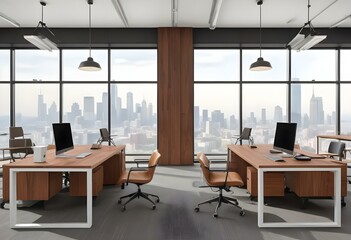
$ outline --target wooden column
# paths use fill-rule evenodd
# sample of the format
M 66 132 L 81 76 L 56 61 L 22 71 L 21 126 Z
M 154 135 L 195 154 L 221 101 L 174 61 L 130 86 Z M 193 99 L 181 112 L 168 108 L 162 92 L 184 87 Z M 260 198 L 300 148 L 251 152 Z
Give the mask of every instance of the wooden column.
M 194 157 L 194 126 L 193 122 L 194 92 L 194 86 L 193 82 L 194 76 L 193 43 L 192 28 L 159 28 L 158 31 L 158 121 L 158 149 L 161 154 L 160 164 L 165 165 L 192 165 Z

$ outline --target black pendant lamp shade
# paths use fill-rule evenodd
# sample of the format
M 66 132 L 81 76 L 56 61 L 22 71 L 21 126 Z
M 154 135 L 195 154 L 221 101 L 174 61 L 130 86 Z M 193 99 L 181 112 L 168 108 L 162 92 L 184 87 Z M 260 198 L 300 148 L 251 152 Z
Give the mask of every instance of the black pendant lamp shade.
M 270 62 L 264 60 L 262 56 L 261 55 L 261 34 L 262 36 L 261 32 L 262 28 L 261 29 L 261 5 L 263 4 L 263 0 L 257 0 L 257 5 L 259 5 L 260 7 L 260 57 L 257 59 L 258 60 L 250 65 L 250 70 L 253 71 L 264 71 L 272 69 Z
M 89 5 L 89 56 L 86 61 L 81 62 L 78 68 L 78 69 L 86 71 L 97 71 L 101 70 L 101 67 L 99 63 L 95 62 L 91 56 L 91 5 L 93 4 L 93 0 L 87 0 L 87 1 Z

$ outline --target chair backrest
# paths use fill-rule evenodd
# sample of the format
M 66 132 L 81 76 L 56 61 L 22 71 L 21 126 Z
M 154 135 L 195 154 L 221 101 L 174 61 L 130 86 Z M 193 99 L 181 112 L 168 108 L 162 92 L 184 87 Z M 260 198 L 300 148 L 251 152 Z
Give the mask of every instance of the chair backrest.
M 208 183 L 210 182 L 211 174 L 209 170 L 209 161 L 207 157 L 204 153 L 200 152 L 197 155 L 197 160 L 199 161 L 201 169 L 202 169 L 203 175 L 206 180 Z
M 24 138 L 24 134 L 23 129 L 22 127 L 9 127 L 9 139 L 22 138 Z
M 249 140 L 251 135 L 251 132 L 252 128 L 244 128 L 242 133 L 240 137 L 242 140 Z
M 151 181 L 153 177 L 156 167 L 158 164 L 159 159 L 161 156 L 161 154 L 157 151 L 159 150 L 155 150 L 152 154 L 149 159 L 148 165 L 149 169 L 148 170 L 148 174 L 147 174 L 149 178 L 148 181 Z
M 101 128 L 100 130 L 100 134 L 102 141 L 109 141 L 110 139 L 110 135 L 107 129 L 108 128 Z
M 21 149 L 10 150 L 11 154 L 18 153 L 24 153 L 25 155 L 29 154 L 33 154 L 33 149 L 30 147 L 34 145 L 33 144 L 31 140 L 32 139 L 25 138 L 27 139 L 23 139 L 19 138 L 21 139 L 9 139 L 9 146 L 10 148 L 17 147 L 23 147 L 25 148 Z M 26 148 L 27 147 L 29 148 Z
M 340 157 L 342 157 L 344 149 L 345 149 L 345 143 L 341 142 L 333 141 L 331 141 L 328 148 L 328 153 L 331 153 L 336 154 Z

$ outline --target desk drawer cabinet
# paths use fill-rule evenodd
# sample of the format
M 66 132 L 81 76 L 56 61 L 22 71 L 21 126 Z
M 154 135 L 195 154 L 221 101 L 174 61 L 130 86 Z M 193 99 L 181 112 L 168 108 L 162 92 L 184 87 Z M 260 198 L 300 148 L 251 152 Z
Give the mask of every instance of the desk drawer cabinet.
M 269 172 L 264 174 L 264 196 L 284 196 L 284 173 L 277 172 L 271 173 Z M 249 166 L 248 168 L 247 166 L 247 189 L 251 196 L 252 197 L 257 197 L 258 189 L 258 175 L 257 170 L 253 167 Z
M 87 185 L 86 178 L 87 180 L 86 173 L 80 172 L 71 172 L 70 175 L 70 195 L 73 196 L 86 196 L 87 192 Z M 103 166 L 99 166 L 93 169 L 92 178 L 92 196 L 96 196 L 102 191 L 103 187 L 103 170 L 104 170 Z

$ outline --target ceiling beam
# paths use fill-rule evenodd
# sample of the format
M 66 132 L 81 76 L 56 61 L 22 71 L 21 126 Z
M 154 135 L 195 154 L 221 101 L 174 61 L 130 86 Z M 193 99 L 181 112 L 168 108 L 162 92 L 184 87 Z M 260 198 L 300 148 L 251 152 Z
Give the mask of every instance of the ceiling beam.
M 172 22 L 172 27 L 177 27 L 178 23 L 178 0 L 172 0 L 171 12 Z
M 213 0 L 210 14 L 209 23 L 209 27 L 212 31 L 213 30 L 216 28 L 217 21 L 221 7 L 222 3 L 222 0 Z
M 111 0 L 114 6 L 117 13 L 120 17 L 123 22 L 123 23 L 125 27 L 129 27 L 128 21 L 125 14 L 122 6 L 119 0 Z
M 20 24 L 18 23 L 14 20 L 2 13 L 0 13 L 0 18 L 1 18 L 11 24 L 16 27 L 20 27 Z

